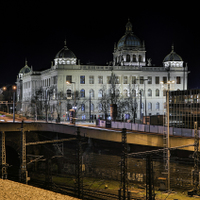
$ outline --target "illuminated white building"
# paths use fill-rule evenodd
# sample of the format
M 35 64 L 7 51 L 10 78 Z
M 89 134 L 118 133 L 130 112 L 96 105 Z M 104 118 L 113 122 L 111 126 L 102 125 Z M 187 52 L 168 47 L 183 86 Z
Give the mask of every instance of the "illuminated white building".
M 84 65 L 80 65 L 74 53 L 64 43 L 64 47 L 56 54 L 54 62 L 50 68 L 42 71 L 35 71 L 26 64 L 19 72 L 17 80 L 17 97 L 19 105 L 21 105 L 21 112 L 26 114 L 31 97 L 41 86 L 44 92 L 43 97 L 44 101 L 48 97 L 49 103 L 49 108 L 48 113 L 53 114 L 54 119 L 58 113 L 64 121 L 68 115 L 69 107 L 73 107 L 75 99 L 72 98 L 75 90 L 80 92 L 80 98 L 75 100 L 80 102 L 80 108 L 77 114 L 78 118 L 88 119 L 92 115 L 94 119 L 105 114 L 101 110 L 101 105 L 99 105 L 99 100 L 102 96 L 102 87 L 104 84 L 108 91 L 111 83 L 109 82 L 112 71 L 116 75 L 118 80 L 117 87 L 121 97 L 125 99 L 129 96 L 131 92 L 133 93 L 137 103 L 137 110 L 136 114 L 138 119 L 145 115 L 154 115 L 163 114 L 164 110 L 165 94 L 160 83 L 162 80 L 165 84 L 169 80 L 173 80 L 176 82 L 170 88 L 174 90 L 187 90 L 188 74 L 188 67 L 184 63 L 182 59 L 174 50 L 173 45 L 171 52 L 163 59 L 163 66 L 155 66 L 151 64 L 151 59 L 146 59 L 146 52 L 144 43 L 132 32 L 132 25 L 130 21 L 127 22 L 125 33 L 114 46 L 113 59 L 112 65 L 108 66 Z M 129 108 L 124 113 L 125 117 L 129 118 Z M 52 90 L 51 96 L 47 97 L 50 89 Z M 66 84 L 66 81 L 71 82 L 71 84 Z

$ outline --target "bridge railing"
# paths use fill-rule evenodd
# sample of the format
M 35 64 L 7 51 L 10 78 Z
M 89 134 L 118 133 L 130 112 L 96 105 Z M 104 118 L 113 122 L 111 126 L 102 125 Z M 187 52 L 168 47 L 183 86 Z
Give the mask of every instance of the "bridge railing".
M 140 124 L 136 123 L 118 122 L 111 121 L 111 127 L 114 128 L 120 128 L 118 129 L 126 128 L 128 130 L 133 130 L 146 132 L 155 133 L 163 134 L 165 128 L 166 131 L 166 127 L 162 126 L 152 125 Z M 180 136 L 189 137 L 194 137 L 194 130 L 192 129 L 182 128 L 170 127 L 169 134 L 170 132 L 170 135 Z M 102 127 L 106 127 L 106 122 L 104 120 L 100 120 L 99 126 Z M 197 131 L 200 133 L 200 130 Z

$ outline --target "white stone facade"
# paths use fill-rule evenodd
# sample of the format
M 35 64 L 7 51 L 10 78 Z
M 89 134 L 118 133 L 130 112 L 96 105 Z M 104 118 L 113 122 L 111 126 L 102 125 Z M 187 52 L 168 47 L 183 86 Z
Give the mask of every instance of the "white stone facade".
M 131 90 L 135 92 L 134 97 L 137 103 L 137 118 L 141 119 L 141 116 L 163 114 L 164 110 L 164 104 L 166 97 L 160 82 L 175 81 L 174 85 L 169 87 L 174 90 L 180 90 L 187 89 L 188 71 L 187 65 L 184 66 L 182 58 L 174 52 L 174 48 L 172 46 L 172 51 L 164 58 L 162 67 L 152 66 L 150 58 L 146 63 L 146 54 L 144 42 L 142 44 L 138 37 L 133 34 L 132 29 L 132 24 L 128 21 L 125 34 L 114 47 L 112 66 L 81 65 L 77 63 L 77 59 L 74 53 L 66 47 L 66 43 L 64 44 L 64 48 L 57 53 L 51 68 L 43 71 L 35 71 L 26 64 L 24 68 L 21 69 L 17 80 L 17 99 L 20 106 L 21 104 L 19 111 L 26 113 L 31 98 L 41 86 L 44 92 L 43 97 L 43 101 L 48 98 L 48 106 L 49 104 L 48 114 L 53 114 L 54 118 L 59 114 L 60 114 L 62 120 L 66 120 L 69 115 L 69 104 L 73 107 L 79 100 L 80 108 L 77 112 L 77 117 L 80 119 L 88 119 L 91 114 L 93 119 L 104 115 L 99 104 L 99 100 L 102 96 L 102 87 L 105 86 L 108 91 L 110 87 L 109 80 L 112 72 L 116 75 L 118 79 L 117 89 L 120 93 L 120 97 L 126 99 L 130 94 Z M 80 92 L 79 97 L 75 100 L 73 95 L 75 90 Z M 128 110 L 124 112 L 125 118 L 129 117 L 130 111 Z M 51 97 L 48 92 L 51 88 Z M 68 85 L 66 81 L 72 82 Z

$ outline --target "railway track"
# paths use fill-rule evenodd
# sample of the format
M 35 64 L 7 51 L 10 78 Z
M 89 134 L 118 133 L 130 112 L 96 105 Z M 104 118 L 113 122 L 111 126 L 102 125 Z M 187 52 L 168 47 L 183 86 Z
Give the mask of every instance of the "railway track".
M 45 181 L 35 180 L 37 179 L 33 179 L 30 181 L 30 185 L 41 188 L 50 190 L 56 192 L 72 196 L 77 197 L 78 195 L 75 187 L 69 186 L 64 186 L 60 184 L 53 184 L 55 183 L 49 184 L 45 183 Z M 80 196 L 84 198 L 82 199 L 93 200 L 114 200 L 118 199 L 118 195 L 116 194 L 109 193 L 95 190 L 89 189 L 84 188 L 80 193 Z

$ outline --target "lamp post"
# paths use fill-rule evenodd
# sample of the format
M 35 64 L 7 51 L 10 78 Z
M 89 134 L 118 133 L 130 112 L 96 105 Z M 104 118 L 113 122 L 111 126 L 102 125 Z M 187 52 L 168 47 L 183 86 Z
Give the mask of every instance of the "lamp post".
M 15 92 L 17 88 L 14 84 L 12 87 L 13 91 L 13 124 L 15 121 Z
M 76 83 L 75 82 L 67 81 L 66 80 L 66 84 L 74 84 L 74 107 L 75 113 L 74 122 L 74 126 L 76 123 Z
M 166 133 L 167 138 L 166 136 L 167 142 L 167 161 L 166 165 L 167 163 L 167 167 L 168 183 L 168 194 L 170 191 L 170 145 L 169 130 L 169 98 L 170 84 L 172 84 L 176 82 L 174 81 L 167 81 L 167 83 L 161 82 L 160 82 L 163 86 L 164 84 L 167 85 L 167 90 L 166 94 L 167 94 L 166 102 L 166 106 L 167 120 L 167 135 Z

